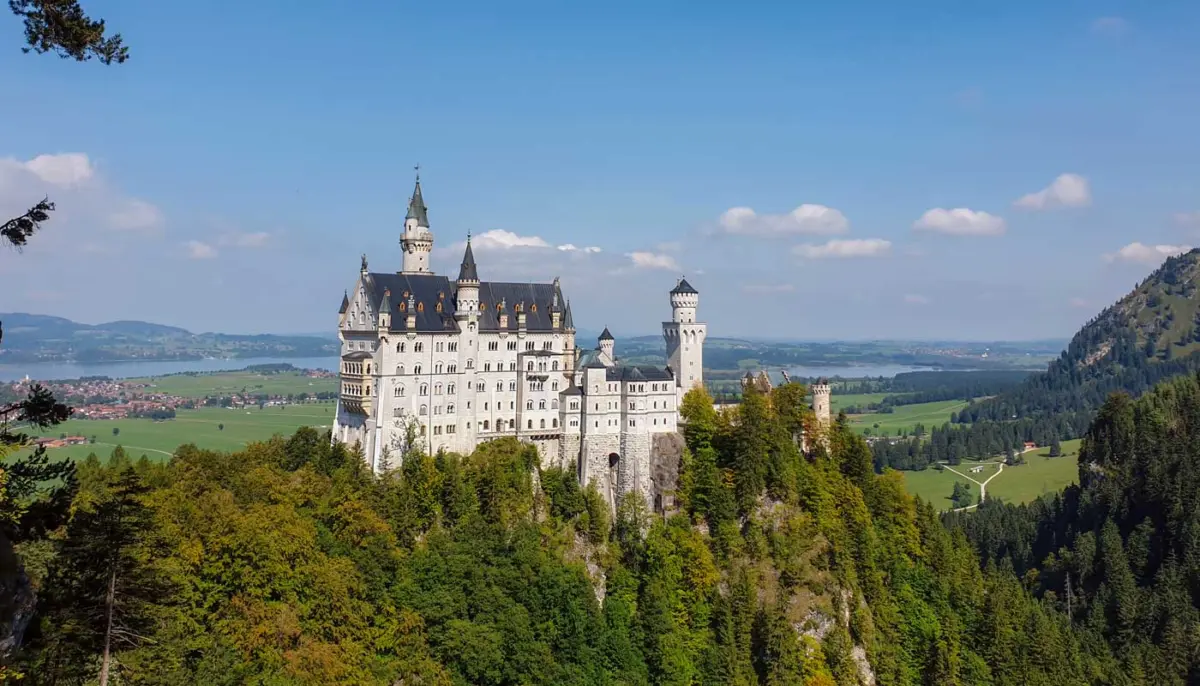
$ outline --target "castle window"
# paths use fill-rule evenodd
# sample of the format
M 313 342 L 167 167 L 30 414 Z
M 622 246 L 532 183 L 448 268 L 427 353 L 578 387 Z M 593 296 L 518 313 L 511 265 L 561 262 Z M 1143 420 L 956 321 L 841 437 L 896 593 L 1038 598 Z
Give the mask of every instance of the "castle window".
M 442 426 L 438 425 L 434 427 L 434 432 L 433 430 L 434 435 L 441 435 L 442 431 Z
M 423 416 L 428 414 L 428 406 L 424 404 L 420 405 L 420 409 L 419 413 Z
M 396 368 L 396 375 L 400 376 L 405 374 L 404 373 L 404 365 L 398 365 Z
M 496 387 L 496 391 L 498 392 L 502 392 L 503 390 L 503 382 L 497 382 Z
M 533 402 L 532 400 L 528 400 L 526 404 L 526 409 L 531 411 L 532 409 L 533 411 Z
M 544 362 L 539 362 L 538 365 L 538 371 L 546 371 L 546 363 Z
M 403 342 L 398 342 L 396 351 L 399 353 L 404 353 L 405 351 L 406 344 Z
M 484 419 L 483 424 L 483 430 L 485 431 L 489 430 L 489 421 Z
M 552 399 L 551 404 L 551 409 L 557 410 L 559 407 L 559 403 L 557 399 Z
M 552 428 L 558 428 L 558 421 L 555 417 L 555 419 L 552 419 Z
M 527 420 L 527 429 L 533 429 L 533 421 L 534 420 L 531 419 Z
M 573 410 L 578 410 L 579 406 L 577 401 L 571 401 L 570 405 L 570 409 Z
M 436 311 L 436 312 L 441 313 L 443 309 L 442 303 L 438 302 L 435 307 Z
M 447 394 L 454 395 L 456 390 L 456 386 L 454 383 L 450 383 L 447 387 Z
M 497 351 L 498 349 L 498 342 L 496 341 L 492 341 L 488 342 L 488 350 L 491 351 Z
M 510 410 L 515 409 L 515 401 L 510 401 Z
M 418 341 L 414 343 L 414 352 L 422 352 L 423 350 L 423 342 Z
M 455 411 L 455 405 L 453 404 L 448 404 L 446 408 L 446 413 L 449 414 L 453 414 Z
M 447 425 L 446 428 L 446 433 L 451 434 L 456 433 L 456 426 L 454 425 Z
M 491 370 L 491 363 L 489 362 L 485 362 L 484 367 L 484 371 L 486 372 L 490 372 Z
M 533 361 L 528 361 L 527 364 L 527 371 L 533 371 L 534 367 L 534 365 Z
M 537 312 L 537 307 L 536 303 L 535 303 L 531 305 L 531 311 L 535 313 Z
M 631 420 L 633 419 L 629 420 L 629 425 L 630 427 L 634 427 L 636 424 L 635 420 Z
M 509 363 L 509 371 L 516 371 L 516 362 L 514 361 Z
M 517 342 L 515 341 L 509 341 L 507 344 L 507 349 L 510 351 L 516 351 L 517 349 Z
M 553 349 L 553 342 L 551 341 L 546 341 L 544 342 L 543 343 L 543 350 L 550 351 Z
M 456 364 L 450 363 L 452 364 L 447 365 L 447 370 L 446 368 L 447 373 L 456 373 L 457 369 L 457 368 Z
M 439 362 L 435 364 L 434 369 L 434 373 L 437 374 L 441 374 L 443 371 L 443 363 Z
M 558 391 L 559 389 L 559 385 L 557 381 L 553 381 L 551 385 L 552 385 L 552 391 Z
M 636 405 L 634 402 L 630 402 L 629 405 L 629 410 L 634 410 L 636 409 Z
M 552 362 L 552 371 L 558 371 L 559 365 L 558 361 L 556 360 Z
M 545 429 L 546 427 L 546 421 L 544 418 L 540 420 L 540 427 L 538 428 Z
M 443 390 L 443 385 L 440 383 L 436 383 L 434 389 L 434 393 L 438 395 L 441 395 Z
M 421 384 L 419 390 L 419 394 L 422 396 L 428 396 L 428 384 Z
M 474 369 L 474 363 L 473 359 L 468 359 L 465 364 L 465 368 L 469 370 Z
M 539 410 L 545 410 L 546 408 L 546 402 L 544 399 L 539 401 Z
M 421 375 L 422 371 L 422 367 L 419 363 L 414 366 L 414 372 L 412 372 L 416 375 Z
M 396 385 L 394 392 L 395 397 L 404 397 L 405 393 L 405 388 L 401 385 Z
M 438 352 L 443 352 L 444 344 L 445 343 L 440 341 L 435 343 L 435 351 Z
M 418 302 L 417 305 L 417 311 L 420 313 L 424 311 L 423 302 Z
M 656 409 L 658 408 L 658 404 L 656 400 L 653 404 L 653 408 Z
M 453 341 L 448 344 L 448 350 L 451 352 L 456 352 L 457 350 L 457 341 Z
M 419 434 L 420 432 L 420 436 L 425 436 L 426 434 L 426 426 L 423 424 L 421 424 Z
M 533 351 L 535 347 L 535 345 L 533 341 L 527 341 L 525 346 L 525 350 L 528 351 Z
M 481 302 L 479 305 L 479 310 L 484 312 L 487 308 L 486 303 Z
M 509 391 L 516 391 L 516 382 L 514 381 L 510 381 L 509 384 Z
M 485 383 L 481 381 L 477 383 L 477 392 L 484 392 L 485 390 Z
M 433 414 L 436 415 L 441 415 L 442 413 L 442 406 L 434 406 L 433 410 Z

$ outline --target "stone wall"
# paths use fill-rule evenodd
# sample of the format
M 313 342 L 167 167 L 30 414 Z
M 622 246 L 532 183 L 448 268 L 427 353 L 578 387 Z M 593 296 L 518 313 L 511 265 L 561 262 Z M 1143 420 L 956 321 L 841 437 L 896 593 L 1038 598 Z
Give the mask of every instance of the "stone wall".
M 682 456 L 686 446 L 683 436 L 677 432 L 654 434 L 652 438 L 649 465 L 649 475 L 651 483 L 650 498 L 651 506 L 659 510 L 671 511 L 675 508 L 677 500 L 676 492 Z
M 609 472 L 609 455 L 616 452 L 624 461 L 624 455 L 621 455 L 621 446 L 620 435 L 614 434 L 592 434 L 583 436 L 583 451 L 581 480 L 584 486 L 593 481 L 597 484 L 598 490 L 605 495 L 610 504 L 615 510 L 618 483 L 610 483 Z

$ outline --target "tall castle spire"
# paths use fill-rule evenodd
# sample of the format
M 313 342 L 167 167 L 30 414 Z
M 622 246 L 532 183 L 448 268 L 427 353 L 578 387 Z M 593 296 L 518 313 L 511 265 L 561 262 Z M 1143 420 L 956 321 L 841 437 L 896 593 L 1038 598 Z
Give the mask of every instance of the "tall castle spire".
M 423 197 L 420 181 L 418 164 L 414 190 L 409 203 L 404 225 L 404 231 L 400 242 L 403 249 L 403 263 L 402 274 L 431 274 L 429 259 L 433 246 L 433 235 L 429 229 L 427 210 Z

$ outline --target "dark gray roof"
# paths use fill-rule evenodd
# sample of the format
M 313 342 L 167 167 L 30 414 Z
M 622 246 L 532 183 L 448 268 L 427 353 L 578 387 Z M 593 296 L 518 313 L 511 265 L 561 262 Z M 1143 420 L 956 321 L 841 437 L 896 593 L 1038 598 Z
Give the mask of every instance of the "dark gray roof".
M 570 386 L 560 394 L 562 395 L 571 396 L 582 395 L 582 389 L 577 386 Z
M 459 282 L 468 281 L 479 281 L 477 268 L 472 249 L 469 234 L 468 237 L 463 259 L 460 268 L 458 279 Z
M 416 311 L 416 331 L 422 332 L 459 331 L 455 318 L 457 286 L 445 276 L 430 274 L 369 273 L 364 281 L 372 302 L 381 302 L 385 291 L 390 289 L 391 313 L 390 331 L 406 331 L 407 301 L 411 295 Z M 508 331 L 518 331 L 517 305 L 523 306 L 526 317 L 526 330 L 537 332 L 552 332 L 551 307 L 555 294 L 562 300 L 562 293 L 553 284 L 482 282 L 479 287 L 479 301 L 483 308 L 479 313 L 480 332 L 499 331 L 498 305 L 503 299 L 508 315 Z
M 427 209 L 423 199 L 420 183 L 418 176 L 415 186 L 408 208 L 406 219 L 416 219 L 418 226 L 428 227 Z
M 664 369 L 652 366 L 618 366 L 608 368 L 606 374 L 606 380 L 611 381 L 637 382 L 646 381 L 668 381 L 673 379 L 671 373 Z
M 691 286 L 686 280 L 685 278 L 681 278 L 678 285 L 670 292 L 674 294 L 698 294 L 698 291 Z
M 392 311 L 390 291 L 385 289 L 381 300 L 378 307 L 379 312 L 387 312 L 393 315 Z
M 566 304 L 565 312 L 563 318 L 563 325 L 564 329 L 574 329 L 573 317 L 569 299 Z
M 350 303 L 348 297 L 348 293 L 344 292 L 343 300 L 339 310 L 339 314 L 344 314 L 348 310 Z
M 353 351 L 342 356 L 342 359 L 347 360 L 360 360 L 372 358 L 372 353 L 365 351 Z
M 599 340 L 603 341 L 608 340 L 615 340 L 614 337 L 606 326 L 603 331 L 599 336 Z
M 815 382 L 819 385 L 828 385 L 829 383 L 829 379 L 825 377 L 821 377 Z

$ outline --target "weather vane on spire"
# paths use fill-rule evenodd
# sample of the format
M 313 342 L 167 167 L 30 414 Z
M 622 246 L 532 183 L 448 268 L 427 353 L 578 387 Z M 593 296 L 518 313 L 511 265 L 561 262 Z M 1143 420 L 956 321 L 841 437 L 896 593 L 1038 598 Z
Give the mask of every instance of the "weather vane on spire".
M 414 166 L 414 170 L 416 175 L 416 179 L 419 183 L 420 175 L 419 173 L 420 169 L 420 165 L 419 163 Z

